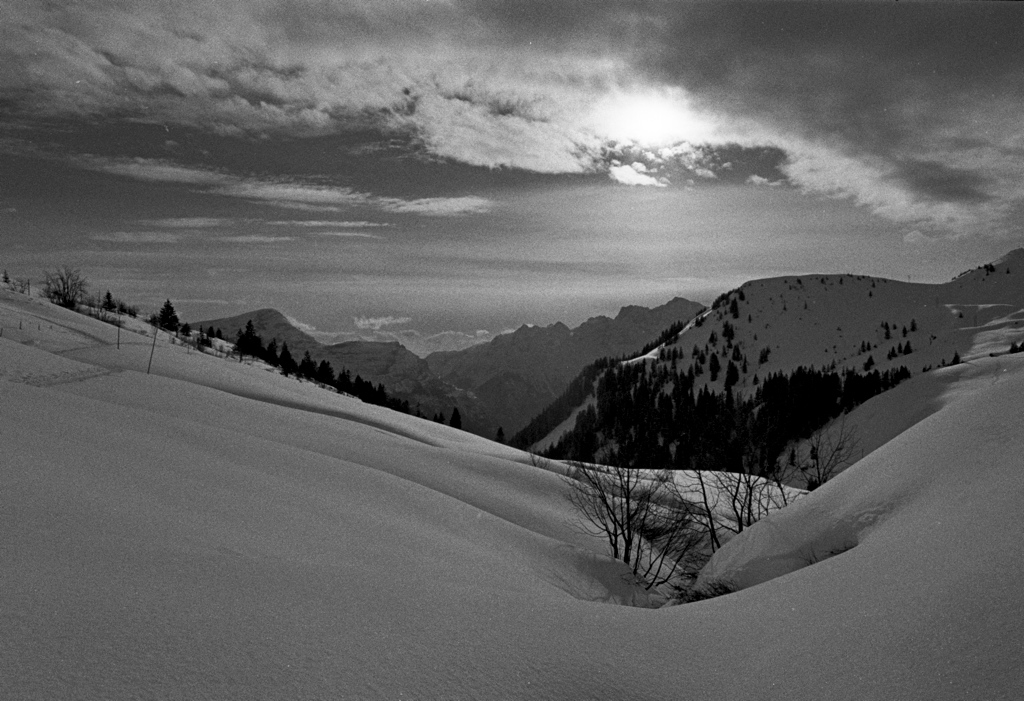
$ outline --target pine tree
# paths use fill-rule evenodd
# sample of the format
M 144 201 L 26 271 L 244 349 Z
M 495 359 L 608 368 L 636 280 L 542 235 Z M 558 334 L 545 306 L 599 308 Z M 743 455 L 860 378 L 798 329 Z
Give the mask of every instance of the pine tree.
M 170 300 L 168 298 L 161 309 L 157 318 L 158 324 L 161 328 L 172 332 L 176 332 L 180 325 L 180 321 Z
M 299 375 L 308 379 L 314 379 L 316 374 L 317 366 L 313 360 L 308 350 L 304 354 L 302 359 L 299 364 L 298 369 L 298 373 Z
M 455 407 L 452 413 L 449 421 L 449 425 L 454 428 L 458 429 L 462 429 L 462 423 L 461 416 L 457 407 Z
M 263 355 L 263 359 L 269 364 L 273 366 L 280 366 L 280 361 L 278 355 L 278 348 L 276 339 L 271 339 L 264 350 Z
M 107 290 L 101 304 L 101 308 L 106 311 L 113 312 L 117 310 L 117 304 L 113 298 L 111 292 Z
M 734 386 L 739 381 L 739 372 L 737 367 L 731 359 L 727 366 L 724 388 L 727 390 Z
M 326 385 L 333 385 L 336 379 L 335 373 L 329 361 L 325 360 L 321 360 L 318 366 L 315 374 L 317 381 L 318 381 Z
M 720 362 L 717 355 L 713 353 L 710 356 L 708 368 L 711 382 L 717 381 L 718 374 L 721 368 Z
M 238 332 L 236 343 L 236 349 L 239 354 L 239 359 L 241 363 L 243 355 L 248 355 L 254 357 L 258 357 L 262 355 L 262 339 L 256 334 L 252 320 L 249 319 L 244 329 Z
M 290 353 L 286 341 L 282 346 L 281 352 L 279 358 L 279 363 L 282 373 L 286 376 L 288 376 L 296 373 L 298 369 L 297 365 Z
M 495 441 L 501 444 L 506 444 L 506 439 L 503 427 L 499 426 L 497 430 L 496 437 Z

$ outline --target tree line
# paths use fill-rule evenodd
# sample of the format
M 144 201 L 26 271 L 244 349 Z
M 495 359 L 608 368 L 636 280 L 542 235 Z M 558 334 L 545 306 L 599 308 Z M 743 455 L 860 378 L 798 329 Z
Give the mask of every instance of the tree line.
M 316 361 L 307 350 L 298 361 L 294 358 L 285 341 L 279 346 L 275 338 L 265 344 L 262 338 L 254 329 L 253 323 L 250 319 L 244 329 L 237 330 L 235 349 L 241 363 L 245 356 L 257 358 L 278 369 L 286 376 L 293 376 L 322 384 L 343 393 L 352 395 L 367 403 L 388 408 L 408 414 L 413 413 L 408 400 L 400 400 L 389 395 L 382 384 L 375 385 L 344 368 L 336 372 L 329 361 L 324 359 Z M 202 333 L 208 337 L 217 337 L 220 331 L 212 328 Z
M 907 367 L 863 373 L 799 367 L 790 373 L 773 373 L 759 383 L 755 392 L 745 398 L 729 389 L 717 393 L 706 386 L 696 391 L 694 369 L 673 372 L 669 366 L 638 363 L 610 366 L 600 376 L 594 387 L 594 402 L 579 413 L 575 426 L 541 455 L 545 457 L 635 468 L 712 470 L 730 472 L 753 470 L 755 474 L 767 474 L 789 445 L 810 436 L 833 419 L 911 376 Z

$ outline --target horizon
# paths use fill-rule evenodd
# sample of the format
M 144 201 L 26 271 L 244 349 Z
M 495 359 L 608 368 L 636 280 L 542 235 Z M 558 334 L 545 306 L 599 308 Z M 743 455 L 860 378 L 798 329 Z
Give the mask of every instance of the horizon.
M 311 7 L 271 1 L 239 4 L 230 11 L 186 0 L 158 8 L 137 2 L 54 8 L 29 0 L 16 0 L 0 34 L 5 71 L 0 72 L 0 265 L 14 276 L 32 276 L 64 264 L 80 268 L 94 287 L 150 309 L 170 298 L 184 319 L 205 320 L 273 306 L 318 338 L 398 340 L 422 350 L 472 344 L 525 325 L 578 324 L 629 305 L 656 307 L 678 296 L 703 303 L 751 279 L 797 274 L 854 273 L 917 282 L 939 283 L 1024 245 L 1024 166 L 1021 12 L 1011 4 L 695 4 L 567 1 L 508 5 L 493 2 L 339 3 Z

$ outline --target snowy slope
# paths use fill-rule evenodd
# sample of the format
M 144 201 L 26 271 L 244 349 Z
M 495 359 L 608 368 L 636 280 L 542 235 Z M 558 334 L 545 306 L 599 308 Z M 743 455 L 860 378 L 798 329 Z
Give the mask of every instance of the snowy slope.
M 965 359 L 1004 350 L 1014 341 L 1024 339 L 1024 249 L 1017 249 L 987 268 L 977 268 L 945 284 L 920 284 L 854 275 L 807 275 L 750 281 L 724 297 L 717 308 L 708 313 L 702 326 L 687 328 L 670 347 L 681 349 L 688 361 L 694 347 L 718 350 L 724 368 L 733 348 L 738 346 L 749 364 L 747 373 L 742 373 L 738 388 L 752 388 L 754 374 L 762 378 L 773 372 L 789 372 L 801 365 L 822 368 L 834 364 L 838 370 L 849 368 L 861 371 L 870 356 L 874 368 L 882 371 L 904 365 L 913 373 L 951 361 L 956 351 Z M 889 358 L 889 352 L 909 343 L 912 351 Z M 732 325 L 735 334 L 730 343 L 724 339 L 725 323 Z M 768 361 L 759 362 L 763 349 L 768 349 Z M 710 385 L 722 389 L 723 377 Z M 730 312 L 734 300 L 737 314 Z M 713 334 L 718 342 L 710 343 Z
M 945 284 L 917 284 L 858 275 L 805 275 L 753 280 L 722 296 L 714 307 L 699 318 L 700 324 L 689 324 L 673 341 L 631 362 L 670 364 L 670 353 L 680 354 L 675 367 L 683 373 L 694 364 L 695 352 L 718 355 L 722 370 L 712 382 L 706 361 L 695 383 L 695 392 L 706 386 L 723 392 L 728 362 L 735 361 L 740 375 L 735 391 L 751 393 L 771 373 L 789 373 L 801 366 L 823 368 L 884 371 L 904 367 L 915 375 L 951 362 L 957 352 L 963 360 L 1007 351 L 1011 343 L 1024 341 L 1024 249 L 1017 249 L 995 262 L 966 273 Z M 570 426 L 561 425 L 536 446 L 554 444 Z
M 449 428 L 380 409 L 253 367 L 194 354 L 160 340 L 150 376 L 145 374 L 149 338 L 113 347 L 113 327 L 0 291 L 0 519 L 0 698 L 210 699 L 1010 699 L 1024 691 L 1019 665 L 1022 545 L 1019 417 L 1024 406 L 1024 356 L 1005 356 L 951 369 L 938 411 L 837 479 L 723 549 L 711 572 L 744 585 L 788 573 L 721 599 L 655 611 L 607 604 L 636 596 L 600 548 L 572 527 L 557 475 L 530 465 L 524 454 Z M 824 543 L 832 527 L 856 535 L 857 546 L 844 554 L 796 571 L 783 542 Z M 876 514 L 870 528 L 854 528 L 865 514 Z

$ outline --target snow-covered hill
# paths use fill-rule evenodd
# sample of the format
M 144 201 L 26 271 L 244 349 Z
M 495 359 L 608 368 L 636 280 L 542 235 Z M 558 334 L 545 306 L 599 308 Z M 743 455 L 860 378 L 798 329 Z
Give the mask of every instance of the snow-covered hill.
M 246 364 L 226 362 L 159 340 L 147 375 L 152 339 L 123 331 L 119 350 L 114 327 L 0 290 L 0 699 L 665 699 L 1012 699 L 1024 692 L 1020 612 L 1024 493 L 1019 478 L 1024 402 L 1024 355 L 987 358 L 940 371 L 948 381 L 941 395 L 928 394 L 931 415 L 836 480 L 731 542 L 712 563 L 708 574 L 749 588 L 708 602 L 655 610 L 608 605 L 639 597 L 600 546 L 574 528 L 558 475 L 532 465 L 525 454 L 440 425 L 374 407 Z M 833 533 L 853 549 L 825 560 Z
M 913 374 L 951 362 L 956 352 L 964 359 L 995 352 L 1005 352 L 1011 342 L 1024 339 L 1024 249 L 1017 249 L 994 263 L 977 268 L 943 284 L 919 284 L 855 275 L 815 275 L 754 280 L 719 298 L 716 308 L 708 311 L 701 325 L 690 327 L 663 350 L 677 349 L 683 353 L 682 365 L 691 360 L 694 348 L 718 353 L 723 371 L 738 349 L 748 366 L 745 372 L 741 368 L 737 390 L 751 389 L 755 375 L 761 379 L 773 372 L 789 372 L 801 365 L 863 371 L 866 364 L 881 371 L 905 365 Z M 724 370 L 714 383 L 706 373 L 701 382 L 721 390 L 724 383 Z
M 671 341 L 632 362 L 669 366 L 679 373 L 700 365 L 695 381 L 695 392 L 706 386 L 717 391 L 724 391 L 730 362 L 737 368 L 734 392 L 750 393 L 771 373 L 790 373 L 799 366 L 861 372 L 906 368 L 914 375 L 951 363 L 956 355 L 963 360 L 1006 352 L 1011 343 L 1024 341 L 1024 249 L 1017 249 L 995 262 L 967 272 L 944 284 L 916 284 L 858 275 L 807 275 L 754 280 L 720 297 L 713 306 Z M 573 426 L 568 421 L 535 445 L 540 449 L 550 445 Z M 711 372 L 712 363 L 720 369 Z

